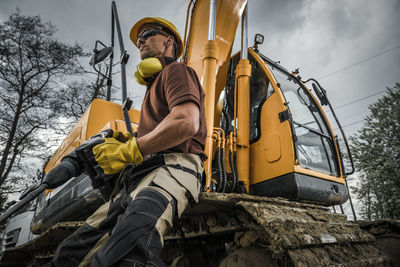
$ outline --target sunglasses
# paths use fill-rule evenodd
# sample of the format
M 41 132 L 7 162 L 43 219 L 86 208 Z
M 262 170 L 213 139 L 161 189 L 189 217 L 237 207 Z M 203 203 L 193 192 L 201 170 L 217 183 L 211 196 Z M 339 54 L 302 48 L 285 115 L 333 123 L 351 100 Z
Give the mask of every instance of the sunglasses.
M 164 36 L 169 36 L 164 33 L 160 31 L 153 29 L 148 29 L 150 30 L 145 30 L 142 34 L 138 35 L 137 40 L 138 47 L 141 40 L 144 41 L 153 36 L 160 34 Z

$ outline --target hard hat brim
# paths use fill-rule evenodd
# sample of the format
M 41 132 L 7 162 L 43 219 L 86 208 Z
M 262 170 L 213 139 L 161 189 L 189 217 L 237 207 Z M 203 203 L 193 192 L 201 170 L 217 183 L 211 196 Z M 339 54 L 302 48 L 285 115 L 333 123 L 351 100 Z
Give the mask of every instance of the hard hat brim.
M 178 48 L 176 58 L 180 57 L 183 51 L 183 43 L 179 33 L 176 28 L 174 29 L 175 26 L 168 25 L 164 20 L 164 19 L 159 18 L 147 17 L 140 20 L 136 23 L 133 26 L 130 31 L 130 38 L 134 45 L 137 47 L 137 37 L 142 27 L 146 24 L 158 24 L 170 30 L 176 40 L 175 40 L 178 46 Z

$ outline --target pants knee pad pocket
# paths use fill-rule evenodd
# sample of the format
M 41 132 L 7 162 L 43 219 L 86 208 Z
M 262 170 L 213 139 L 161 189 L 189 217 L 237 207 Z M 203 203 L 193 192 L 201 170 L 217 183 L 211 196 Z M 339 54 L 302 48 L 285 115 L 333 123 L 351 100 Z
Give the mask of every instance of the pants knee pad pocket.
M 162 193 L 157 190 L 150 187 L 147 187 L 139 192 L 130 204 L 132 213 L 133 212 L 146 213 L 155 217 L 160 217 L 170 202 Z

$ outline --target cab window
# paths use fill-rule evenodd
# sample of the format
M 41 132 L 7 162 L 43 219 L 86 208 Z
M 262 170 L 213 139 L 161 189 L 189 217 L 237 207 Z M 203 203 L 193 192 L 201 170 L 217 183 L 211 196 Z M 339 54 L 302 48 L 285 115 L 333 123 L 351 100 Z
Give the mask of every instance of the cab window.
M 249 59 L 252 67 L 252 74 L 250 80 L 250 126 L 249 124 L 250 132 L 250 143 L 254 142 L 260 138 L 260 124 L 259 122 L 262 105 L 274 91 L 272 86 L 262 68 L 251 55 Z M 235 56 L 230 63 L 227 81 L 225 88 L 225 94 L 223 106 L 223 110 L 220 127 L 224 129 L 226 132 L 233 131 L 234 123 L 233 116 L 234 118 L 234 107 L 235 71 L 236 67 L 239 62 L 239 56 Z
M 333 138 L 321 114 L 318 106 L 306 88 L 301 85 L 297 81 L 287 74 L 271 66 L 269 66 L 283 93 L 292 116 L 295 135 L 295 146 L 297 150 L 297 154 L 300 165 L 305 168 L 322 172 L 331 175 L 338 176 L 338 169 Z

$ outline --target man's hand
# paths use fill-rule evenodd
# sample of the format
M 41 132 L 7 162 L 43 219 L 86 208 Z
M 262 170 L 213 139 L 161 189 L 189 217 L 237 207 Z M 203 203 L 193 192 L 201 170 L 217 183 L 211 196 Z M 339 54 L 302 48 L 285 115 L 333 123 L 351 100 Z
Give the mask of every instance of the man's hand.
M 124 143 L 131 139 L 132 137 L 132 135 L 128 132 L 124 132 L 126 133 L 119 131 L 114 131 L 112 137 L 114 138 L 120 142 Z
M 139 164 L 143 161 L 142 155 L 138 147 L 136 142 L 136 138 L 131 138 L 123 144 L 115 138 L 104 138 L 104 143 L 99 144 L 95 146 L 92 150 L 95 156 L 95 160 L 98 162 L 99 166 L 103 169 L 105 174 L 115 174 L 121 171 L 126 165 L 130 163 Z

